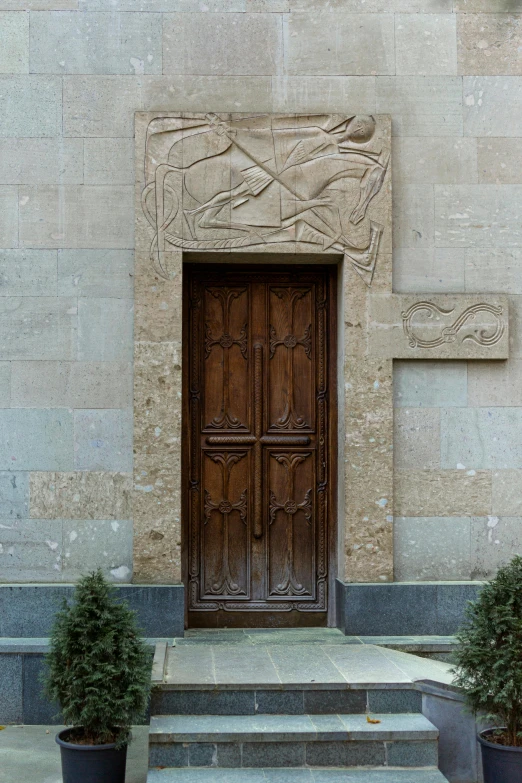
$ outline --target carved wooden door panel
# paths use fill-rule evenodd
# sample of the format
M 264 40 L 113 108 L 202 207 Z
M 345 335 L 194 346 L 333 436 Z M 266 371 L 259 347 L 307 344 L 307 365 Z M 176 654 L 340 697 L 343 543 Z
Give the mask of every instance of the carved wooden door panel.
M 328 524 L 333 449 L 330 393 L 332 328 L 330 302 L 333 279 L 329 269 L 297 267 L 289 273 L 218 265 L 190 269 L 186 292 L 188 300 L 186 418 L 186 507 L 188 607 L 189 625 L 317 625 L 326 622 L 329 537 Z

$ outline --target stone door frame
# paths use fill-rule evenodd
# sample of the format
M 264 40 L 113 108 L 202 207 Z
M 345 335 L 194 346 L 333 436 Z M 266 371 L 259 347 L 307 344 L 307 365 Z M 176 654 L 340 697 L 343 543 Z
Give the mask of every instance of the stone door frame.
M 376 224 L 378 229 L 378 250 L 372 269 L 349 249 L 339 265 L 338 418 L 339 432 L 338 575 L 340 582 L 384 582 L 393 581 L 393 359 L 506 359 L 508 355 L 508 308 L 505 296 L 392 294 L 391 171 L 389 164 L 377 193 L 370 200 L 363 219 L 352 225 L 349 216 L 357 202 L 351 181 L 342 180 L 331 189 L 342 214 L 343 230 L 353 232 L 354 246 L 365 247 L 369 258 Z M 136 169 L 135 358 L 134 441 L 135 463 L 134 523 L 134 582 L 181 584 L 181 461 L 182 283 L 183 263 L 201 249 L 182 223 L 169 230 L 164 224 L 178 199 L 177 220 L 182 220 L 183 183 L 177 172 L 166 189 L 164 174 L 184 164 L 170 159 L 168 133 L 177 132 L 176 138 L 187 138 L 195 126 L 208 124 L 210 131 L 203 144 L 216 145 L 216 155 L 223 155 L 222 135 L 235 123 L 252 123 L 253 130 L 296 127 L 296 144 L 305 139 L 294 162 L 311 160 L 307 127 L 321 127 L 321 133 L 337 133 L 337 128 L 350 127 L 353 115 L 211 115 L 167 111 L 136 114 Z M 320 216 L 295 234 L 295 241 L 266 244 L 266 240 L 240 249 L 247 259 L 259 263 L 275 253 L 292 253 L 297 260 L 311 254 L 315 263 L 339 261 L 339 246 L 316 239 Z M 373 137 L 365 142 L 364 150 L 387 157 L 391 147 L 391 119 L 385 115 L 375 117 Z M 215 203 L 208 202 L 202 211 L 209 226 L 199 222 L 214 238 L 205 254 L 212 253 L 216 260 L 239 250 L 220 240 L 222 227 L 212 235 Z M 264 192 L 273 170 L 261 162 L 261 171 L 253 174 L 243 167 L 250 186 L 237 194 L 238 206 Z M 207 157 L 201 172 L 210 183 L 216 175 L 214 159 L 206 150 L 188 153 L 187 168 L 199 154 Z M 157 132 L 157 147 L 147 146 L 152 121 Z M 156 208 L 156 192 L 164 220 L 160 220 Z M 236 146 L 241 150 L 243 142 L 241 137 Z

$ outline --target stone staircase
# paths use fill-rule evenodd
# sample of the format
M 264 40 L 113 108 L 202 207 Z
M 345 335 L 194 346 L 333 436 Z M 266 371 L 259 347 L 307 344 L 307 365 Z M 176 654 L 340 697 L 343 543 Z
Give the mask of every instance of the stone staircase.
M 321 666 L 320 647 L 291 647 L 295 660 L 295 682 L 274 682 L 260 652 L 243 647 L 240 655 L 237 645 L 208 649 L 196 645 L 174 648 L 168 652 L 164 681 L 156 685 L 151 706 L 148 783 L 448 783 L 438 768 L 438 730 L 422 713 L 422 694 L 398 672 L 395 679 L 389 671 L 372 683 L 363 675 L 358 657 L 351 654 L 348 658 L 360 672 L 359 682 L 335 682 Z M 362 661 L 379 661 L 374 649 L 366 648 Z M 248 660 L 253 654 L 253 668 L 248 672 Z M 230 676 L 226 675 L 226 660 L 230 662 Z M 277 655 L 269 649 L 268 656 L 277 660 Z M 302 669 L 303 659 L 307 660 L 306 671 Z M 216 683 L 216 670 L 221 672 Z

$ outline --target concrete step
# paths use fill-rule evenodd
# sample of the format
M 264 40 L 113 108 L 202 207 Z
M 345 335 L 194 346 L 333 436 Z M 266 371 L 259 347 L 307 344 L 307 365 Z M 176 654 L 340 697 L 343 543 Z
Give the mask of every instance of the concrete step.
M 316 715 L 178 716 L 154 716 L 151 720 L 149 739 L 149 767 L 269 767 L 274 766 L 297 767 L 335 767 L 374 766 L 420 767 L 436 766 L 438 762 L 438 730 L 421 714 L 386 714 L 372 715 L 372 720 L 381 722 L 370 724 L 364 714 L 320 714 Z
M 276 687 L 268 685 L 253 687 L 232 687 L 218 686 L 190 688 L 165 684 L 156 686 L 151 697 L 151 715 L 263 715 L 283 714 L 290 715 L 348 713 L 364 714 L 368 712 L 389 713 L 413 713 L 422 711 L 422 693 L 410 683 L 386 684 L 382 686 L 353 686 L 349 688 L 338 685 L 330 686 L 317 683 L 304 687 L 288 685 Z
M 215 769 L 201 768 L 169 769 L 150 769 L 148 775 L 148 783 L 447 783 L 447 779 L 436 768 L 410 769 L 352 769 L 348 770 L 336 769 L 298 769 L 274 768 L 252 769 Z

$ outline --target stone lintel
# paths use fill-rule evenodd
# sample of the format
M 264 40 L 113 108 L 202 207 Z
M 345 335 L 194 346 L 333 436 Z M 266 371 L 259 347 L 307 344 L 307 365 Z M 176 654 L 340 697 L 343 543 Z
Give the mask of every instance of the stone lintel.
M 493 294 L 489 295 L 446 294 L 442 295 L 420 294 L 376 294 L 369 295 L 368 318 L 368 351 L 371 356 L 398 359 L 499 360 L 509 358 L 508 302 L 507 297 Z

